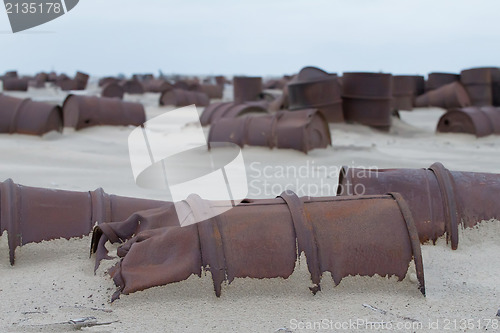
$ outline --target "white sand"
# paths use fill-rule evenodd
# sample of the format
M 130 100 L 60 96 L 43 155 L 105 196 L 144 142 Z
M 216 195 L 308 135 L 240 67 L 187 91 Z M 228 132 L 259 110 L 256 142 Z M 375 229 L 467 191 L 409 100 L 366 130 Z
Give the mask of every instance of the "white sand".
M 322 290 L 314 297 L 308 290 L 310 282 L 304 260 L 290 279 L 259 280 L 237 279 L 229 286 L 224 286 L 221 299 L 215 298 L 210 276 L 192 277 L 186 281 L 123 296 L 111 305 L 109 301 L 115 287 L 102 268 L 93 276 L 94 259 L 88 258 L 90 239 L 57 240 L 24 246 L 16 250 L 16 266 L 9 267 L 7 236 L 0 237 L 0 331 L 65 331 L 61 326 L 35 326 L 60 322 L 79 317 L 93 316 L 102 322 L 119 320 L 111 325 L 87 329 L 93 332 L 135 332 L 143 330 L 150 332 L 272 332 L 285 327 L 292 332 L 336 331 L 325 329 L 297 329 L 299 321 L 304 325 L 323 320 L 331 320 L 334 326 L 360 320 L 358 330 L 366 329 L 363 320 L 392 323 L 394 331 L 397 324 L 421 325 L 423 329 L 406 330 L 419 332 L 430 331 L 428 324 L 438 321 L 441 332 L 448 319 L 451 331 L 460 331 L 461 320 L 471 319 L 476 328 L 488 324 L 500 308 L 500 222 L 485 222 L 477 229 L 464 231 L 461 235 L 459 249 L 453 252 L 442 240 L 436 246 L 426 245 L 422 247 L 428 297 L 422 297 L 411 277 L 397 283 L 395 279 L 358 277 L 346 278 L 335 288 L 329 274 L 323 277 Z M 451 170 L 479 171 L 500 173 L 500 137 L 493 136 L 479 139 L 469 135 L 446 135 L 434 133 L 436 123 L 443 111 L 438 109 L 402 112 L 402 121 L 396 120 L 391 133 L 381 133 L 362 126 L 341 124 L 332 126 L 333 147 L 304 154 L 295 151 L 250 147 L 244 148 L 244 158 L 255 187 L 249 190 L 252 197 L 268 197 L 279 194 L 284 187 L 299 185 L 299 195 L 333 195 L 337 183 L 336 172 L 341 165 L 365 167 L 426 167 L 438 160 Z M 109 193 L 148 198 L 169 199 L 166 193 L 137 188 L 133 180 L 128 156 L 127 137 L 132 128 L 103 126 L 59 134 L 51 133 L 41 138 L 22 135 L 0 135 L 0 181 L 11 177 L 17 184 L 83 191 L 102 187 Z M 149 94 L 144 97 L 127 96 L 127 100 L 142 100 L 147 106 L 148 119 L 169 109 L 156 107 L 159 94 Z M 42 100 L 63 101 L 64 94 L 31 89 L 27 95 Z M 303 168 L 307 174 L 298 181 L 289 174 L 279 174 L 282 164 Z M 264 180 L 271 186 L 268 193 L 260 188 Z M 388 312 L 384 314 L 364 306 L 363 303 Z M 255 178 L 267 166 L 267 177 Z M 404 317 L 416 320 L 415 324 Z

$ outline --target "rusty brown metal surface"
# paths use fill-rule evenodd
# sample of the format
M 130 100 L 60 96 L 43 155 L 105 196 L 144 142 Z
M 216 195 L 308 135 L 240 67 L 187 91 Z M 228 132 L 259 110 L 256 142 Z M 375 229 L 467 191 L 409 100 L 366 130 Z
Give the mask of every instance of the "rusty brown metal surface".
M 80 192 L 31 187 L 19 185 L 9 179 L 0 183 L 0 235 L 6 229 L 8 236 L 10 263 L 15 264 L 15 248 L 29 243 L 62 238 L 80 237 L 89 233 L 96 222 L 102 223 L 117 220 L 124 220 L 139 211 L 159 208 L 170 204 L 161 201 L 138 199 L 106 194 L 101 188 L 94 191 Z
M 313 149 L 320 148 L 325 148 L 331 144 L 331 140 L 329 128 L 325 118 L 320 112 L 315 109 L 306 109 L 308 110 L 290 111 L 281 111 L 271 115 L 249 115 L 245 117 L 236 118 L 230 117 L 221 118 L 214 122 L 211 126 L 208 138 L 209 144 L 212 142 L 232 142 L 242 147 L 245 145 L 256 146 L 266 146 L 270 148 L 293 149 L 301 151 L 305 153 Z
M 184 227 L 180 226 L 175 209 L 171 206 L 144 216 L 136 216 L 121 222 L 105 223 L 98 225 L 95 230 L 91 250 L 96 253 L 96 268 L 102 259 L 107 259 L 106 242 L 122 243 L 117 252 L 122 259 L 109 272 L 118 288 L 112 300 L 120 296 L 153 287 L 181 281 L 194 274 L 201 276 L 203 270 L 211 271 L 216 297 L 221 295 L 223 281 L 230 283 L 236 278 L 288 278 L 293 272 L 298 259 L 304 251 L 313 286 L 309 288 L 314 294 L 320 290 L 322 274 L 330 271 L 335 284 L 339 284 L 343 278 L 351 275 L 372 276 L 396 276 L 400 281 L 406 276 L 410 261 L 414 258 L 420 290 L 425 296 L 425 282 L 420 248 L 410 211 L 406 208 L 403 198 L 397 195 L 350 197 L 300 198 L 288 190 L 275 199 L 246 201 L 220 215 L 205 221 Z M 200 207 L 190 205 L 194 215 Z
M 223 76 L 215 76 L 215 78 L 214 78 L 217 85 L 223 86 L 227 83 L 227 79 Z
M 477 107 L 457 108 L 449 110 L 440 118 L 437 127 L 437 132 L 446 133 L 465 133 L 472 134 L 478 137 L 487 136 L 493 134 L 500 134 L 500 107 L 485 106 L 483 107 Z
M 414 103 L 415 93 L 417 89 L 415 76 L 396 75 L 392 77 L 393 81 L 392 109 L 397 110 L 412 110 Z
M 4 78 L 3 81 L 3 90 L 6 91 L 27 91 L 28 89 L 28 84 L 29 80 L 25 78 Z
M 75 79 L 72 79 L 67 76 L 63 74 L 57 77 L 56 81 L 56 85 L 60 87 L 61 89 L 65 91 L 76 90 L 85 90 L 86 88 L 89 77 L 90 76 L 86 74 L 81 72 L 77 72 L 74 78 Z
M 342 106 L 341 87 L 336 74 L 329 74 L 320 69 L 312 67 L 306 67 L 299 72 L 296 79 L 288 84 L 288 103 L 290 110 L 296 110 L 313 108 L 317 108 L 324 115 L 328 122 L 343 122 L 344 118 Z
M 205 93 L 180 89 L 172 89 L 167 91 L 166 91 L 161 94 L 159 103 L 162 105 L 185 106 L 194 104 L 197 106 L 207 106 L 210 102 L 208 97 Z
M 18 76 L 18 75 L 17 71 L 8 71 L 2 76 L 5 78 L 17 78 Z
M 201 92 L 202 92 L 206 94 L 210 99 L 222 99 L 224 87 L 222 85 L 204 84 L 200 86 Z
M 500 69 L 493 67 L 484 67 L 482 68 L 474 68 L 465 70 L 461 72 L 460 79 L 468 93 L 470 97 L 472 106 L 491 106 L 498 102 L 498 84 L 500 81 Z
M 149 92 L 162 93 L 169 90 L 174 89 L 174 86 L 168 82 L 162 79 L 149 79 L 147 80 L 141 81 L 144 87 L 145 91 Z
M 382 169 L 374 170 L 343 167 L 339 179 L 338 195 L 370 195 L 391 192 L 399 192 L 406 201 L 412 213 L 419 236 L 421 242 L 435 241 L 445 234 L 450 241 L 453 249 L 458 248 L 458 229 L 462 226 L 468 228 L 474 227 L 479 222 L 500 216 L 500 207 L 496 201 L 496 194 L 500 189 L 500 175 L 496 174 L 453 171 L 449 171 L 440 163 L 435 163 L 428 169 Z
M 64 127 L 74 127 L 76 130 L 92 126 L 101 125 L 120 125 L 124 126 L 131 125 L 138 126 L 142 124 L 146 121 L 145 111 L 143 105 L 139 103 L 124 102 L 116 98 L 111 98 L 91 96 L 68 95 L 63 104 L 63 111 Z
M 427 107 L 432 106 L 439 107 L 447 109 L 461 107 L 466 107 L 471 105 L 471 102 L 468 93 L 460 82 L 455 82 L 448 84 L 434 90 L 429 91 L 422 95 L 417 97 L 415 101 L 415 107 Z
M 262 81 L 262 77 L 249 77 L 237 76 L 233 78 L 233 92 L 234 102 L 238 104 L 251 101 L 256 101 L 260 99 L 263 90 Z
M 392 74 L 353 72 L 343 74 L 342 81 L 343 92 L 342 92 L 344 115 L 346 121 L 355 122 L 377 128 L 383 130 L 388 130 L 391 125 L 391 104 L 393 89 Z
M 418 75 L 413 75 L 414 83 L 414 97 L 416 97 L 425 93 L 425 80 L 424 76 Z
M 425 84 L 425 90 L 428 91 L 434 90 L 439 88 L 443 86 L 460 80 L 460 75 L 452 73 L 433 72 L 428 74 L 428 76 L 427 80 Z
M 230 102 L 222 102 L 212 103 L 206 107 L 200 117 L 200 121 L 202 126 L 206 126 L 222 118 L 235 118 L 246 114 L 257 113 L 268 113 L 267 108 L 267 103 L 260 101 L 258 102 L 248 102 L 241 104 L 234 103 Z
M 61 108 L 56 105 L 40 102 L 36 102 L 29 99 L 21 99 L 0 94 L 0 133 L 16 133 L 34 135 L 42 135 L 51 131 L 62 131 L 62 115 Z
M 112 77 L 103 77 L 105 78 L 101 78 L 98 82 L 98 86 L 100 87 L 104 87 L 103 86 L 109 83 L 120 83 L 120 80 L 116 78 Z
M 132 94 L 142 94 L 145 92 L 144 87 L 139 81 L 135 80 L 125 80 L 121 82 L 120 83 L 124 89 L 125 93 Z
M 123 99 L 124 94 L 125 92 L 122 86 L 120 85 L 116 82 L 109 82 L 102 86 L 101 95 L 101 97 L 105 97 Z
M 88 74 L 80 72 L 77 72 L 75 76 L 75 78 L 77 90 L 85 90 L 87 86 L 88 81 L 90 76 Z

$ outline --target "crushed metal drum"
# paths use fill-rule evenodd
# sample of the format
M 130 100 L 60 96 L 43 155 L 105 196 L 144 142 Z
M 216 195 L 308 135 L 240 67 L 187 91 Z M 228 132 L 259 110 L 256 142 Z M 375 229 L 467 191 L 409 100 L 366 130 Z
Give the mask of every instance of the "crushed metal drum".
M 391 125 L 391 103 L 393 92 L 393 82 L 391 74 L 377 73 L 349 72 L 351 73 L 343 73 L 342 82 L 343 91 L 342 95 L 345 121 L 358 123 L 384 130 L 388 130 Z
M 339 177 L 338 195 L 371 195 L 390 192 L 399 192 L 406 201 L 412 213 L 419 236 L 421 242 L 435 241 L 445 233 L 454 250 L 458 247 L 458 235 L 459 227 L 471 228 L 481 221 L 500 217 L 500 206 L 497 199 L 500 192 L 500 174 L 450 171 L 440 163 L 435 163 L 428 168 L 424 169 L 362 169 L 343 167 Z
M 468 93 L 460 82 L 455 82 L 448 84 L 434 90 L 429 91 L 426 93 L 417 97 L 415 101 L 415 107 L 428 107 L 432 106 L 447 109 L 461 107 L 466 107 L 471 105 L 471 102 Z
M 288 278 L 294 271 L 298 259 L 304 251 L 313 286 L 309 288 L 313 294 L 321 290 L 321 279 L 324 272 L 330 272 L 335 284 L 339 284 L 344 277 L 357 275 L 364 276 L 395 276 L 402 281 L 413 258 L 416 268 L 419 290 L 425 295 L 424 271 L 418 234 L 410 212 L 403 198 L 399 194 L 358 197 L 348 197 L 300 198 L 290 190 L 275 199 L 248 200 L 219 215 L 202 222 L 181 227 L 174 207 L 170 206 L 155 214 L 137 214 L 122 222 L 102 223 L 95 227 L 91 248 L 96 255 L 96 270 L 102 259 L 108 258 L 106 243 L 122 243 L 116 252 L 121 259 L 109 272 L 118 288 L 113 300 L 121 295 L 185 280 L 194 274 L 200 276 L 205 269 L 211 272 L 216 297 L 221 295 L 223 282 L 231 283 L 235 278 Z M 205 201 L 194 195 L 185 201 L 187 207 L 196 217 L 204 210 L 216 209 L 217 203 Z
M 290 110 L 295 110 L 315 108 L 322 112 L 328 122 L 343 122 L 344 118 L 342 106 L 342 90 L 337 75 L 327 73 L 320 69 L 312 67 L 306 67 L 299 72 L 296 79 L 288 84 L 288 104 Z
M 209 146 L 211 142 L 232 142 L 242 147 L 246 145 L 253 146 L 266 146 L 270 148 L 289 149 L 293 149 L 301 151 L 305 153 L 313 149 L 320 148 L 325 148 L 332 144 L 328 124 L 322 113 L 315 109 L 307 109 L 309 110 L 289 111 L 281 111 L 271 115 L 250 115 L 238 118 L 222 118 L 212 124 L 210 130 L 208 138 Z
M 71 127 L 77 130 L 91 126 L 104 125 L 109 125 L 126 126 L 131 125 L 138 126 L 143 124 L 146 120 L 145 111 L 143 105 L 139 103 L 127 102 L 122 101 L 116 98 L 90 96 L 70 95 L 65 99 L 63 106 L 63 111 L 64 127 Z
M 116 82 L 109 82 L 102 87 L 101 93 L 101 97 L 118 98 L 122 100 L 125 92 L 123 88 L 123 87 Z
M 31 99 L 21 99 L 0 94 L 0 133 L 16 133 L 34 135 L 42 135 L 51 131 L 62 131 L 62 115 L 61 108 L 57 105 L 41 102 L 32 101 Z
M 457 108 L 449 110 L 440 118 L 437 127 L 437 132 L 446 133 L 466 133 L 475 135 L 477 137 L 482 137 L 494 134 L 500 134 L 500 107 L 484 106 L 482 107 L 477 107 Z
M 3 231 L 7 231 L 9 248 L 10 264 L 15 264 L 15 251 L 17 247 L 30 243 L 61 238 L 66 239 L 88 235 L 96 222 L 101 223 L 125 219 L 137 212 L 144 210 L 158 209 L 170 203 L 153 200 L 139 199 L 106 194 L 101 188 L 94 191 L 80 192 L 32 187 L 16 184 L 9 179 L 0 183 L 0 237 Z
M 210 103 L 208 96 L 202 92 L 191 91 L 180 89 L 170 89 L 172 90 L 165 91 L 161 94 L 159 104 L 162 105 L 185 106 L 194 104 L 197 106 L 208 106 Z
M 267 103 L 260 101 L 258 102 L 250 102 L 239 104 L 231 102 L 222 102 L 212 103 L 206 107 L 200 117 L 200 121 L 202 126 L 206 126 L 222 118 L 235 118 L 243 115 L 255 113 L 260 113 L 267 114 Z
M 434 73 L 429 73 L 428 76 L 427 80 L 425 84 L 425 90 L 428 91 L 434 90 L 439 88 L 443 86 L 460 80 L 460 75 L 456 74 L 450 73 L 432 72 Z
M 233 78 L 233 98 L 235 103 L 240 104 L 246 102 L 253 101 L 257 101 L 261 98 L 261 94 L 263 90 L 262 81 L 262 77 L 253 77 L 237 76 Z

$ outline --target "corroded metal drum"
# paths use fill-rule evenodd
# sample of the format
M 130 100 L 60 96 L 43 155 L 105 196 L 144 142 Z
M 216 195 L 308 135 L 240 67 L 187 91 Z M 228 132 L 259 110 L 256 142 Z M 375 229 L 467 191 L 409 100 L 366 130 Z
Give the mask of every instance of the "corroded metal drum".
M 344 114 L 346 121 L 358 123 L 378 128 L 382 130 L 387 130 L 391 125 L 391 104 L 393 89 L 392 74 L 352 72 L 354 73 L 344 73 L 342 78 L 343 90 L 342 96 L 343 102 Z

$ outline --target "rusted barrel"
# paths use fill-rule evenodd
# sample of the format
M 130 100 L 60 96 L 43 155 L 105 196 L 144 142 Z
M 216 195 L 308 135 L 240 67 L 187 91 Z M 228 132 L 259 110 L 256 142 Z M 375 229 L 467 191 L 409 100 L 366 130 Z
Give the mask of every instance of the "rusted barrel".
M 145 91 L 143 86 L 139 81 L 133 80 L 125 80 L 120 83 L 124 89 L 125 93 L 132 94 L 144 94 Z
M 416 83 L 415 76 L 395 75 L 397 76 L 393 76 L 393 84 L 392 107 L 395 110 L 413 110 L 414 99 L 416 88 Z
M 179 89 L 191 91 L 200 91 L 201 87 L 198 79 L 184 79 L 182 80 L 177 80 L 173 85 L 175 89 Z
M 194 104 L 197 106 L 206 106 L 210 104 L 208 96 L 204 93 L 179 89 L 173 89 L 163 92 L 160 98 L 160 105 L 186 106 Z
M 214 78 L 217 85 L 224 86 L 226 84 L 227 80 L 224 76 L 215 76 L 215 78 Z
M 495 76 L 497 82 L 500 75 L 500 69 L 496 68 L 472 68 L 461 72 L 460 80 L 466 89 L 471 100 L 471 104 L 474 106 L 489 106 L 493 105 L 493 81 Z
M 77 90 L 84 90 L 86 89 L 89 78 L 89 75 L 81 72 L 77 72 L 75 76 L 76 86 Z
M 283 77 L 284 78 L 278 79 L 271 79 L 266 81 L 263 86 L 263 89 L 277 89 L 281 90 L 287 85 L 289 80 Z
M 29 99 L 21 99 L 0 94 L 0 133 L 16 133 L 34 135 L 42 135 L 51 131 L 62 131 L 62 117 L 61 108 L 56 105 L 40 102 L 36 102 Z
M 142 82 L 146 92 L 162 93 L 166 91 L 170 90 L 174 88 L 173 85 L 166 81 L 161 79 L 151 79 L 143 81 Z
M 102 87 L 101 93 L 101 97 L 118 98 L 122 100 L 125 92 L 122 86 L 115 82 L 109 82 Z
M 119 289 L 113 296 L 113 300 L 120 296 L 153 287 L 181 281 L 193 274 L 201 276 L 203 270 L 210 270 L 216 296 L 220 296 L 223 282 L 231 283 L 235 278 L 288 278 L 293 272 L 298 259 L 304 251 L 313 286 L 309 288 L 314 295 L 321 290 L 322 273 L 330 272 L 335 284 L 339 284 L 346 276 L 395 276 L 402 281 L 413 258 L 416 268 L 419 290 L 425 295 L 424 271 L 418 234 L 410 212 L 403 198 L 398 194 L 379 196 L 349 197 L 300 198 L 288 190 L 275 199 L 261 200 L 250 200 L 203 222 L 181 227 L 174 207 L 146 216 L 138 215 L 121 222 L 99 224 L 94 230 L 92 251 L 97 253 L 96 264 L 107 257 L 106 242 L 118 243 L 123 242 L 116 253 L 123 259 L 109 272 Z M 204 210 L 216 209 L 210 203 L 192 195 L 185 202 L 186 208 L 196 217 Z M 163 227 L 153 221 L 163 221 Z
M 98 82 L 98 86 L 100 87 L 104 87 L 103 86 L 109 83 L 120 83 L 120 80 L 116 78 L 112 77 L 103 77 L 105 78 L 101 78 Z
M 414 97 L 416 97 L 425 93 L 425 80 L 424 76 L 418 75 L 413 75 L 414 83 Z
M 152 200 L 138 199 L 106 194 L 102 189 L 85 192 L 78 192 L 31 187 L 19 185 L 9 179 L 0 184 L 0 236 L 3 231 L 7 230 L 10 255 L 10 264 L 14 264 L 16 247 L 29 243 L 62 238 L 80 237 L 89 234 L 96 222 L 102 223 L 112 221 L 125 219 L 137 211 L 161 207 L 169 203 Z
M 500 175 L 496 174 L 452 171 L 447 170 L 441 163 L 436 163 L 427 169 L 382 169 L 376 170 L 349 168 L 345 167 L 341 171 L 339 180 L 338 195 L 368 195 L 384 193 L 393 191 L 401 193 L 407 202 L 413 215 L 421 242 L 434 241 L 446 233 L 453 249 L 458 248 L 458 228 L 462 225 L 467 228 L 473 227 L 480 221 L 500 217 L 500 206 L 497 199 L 500 192 Z
M 26 91 L 28 90 L 28 86 L 29 80 L 24 78 L 4 78 L 3 81 L 3 90 L 6 91 Z
M 486 107 L 472 107 L 451 109 L 440 118 L 437 127 L 437 131 L 443 133 L 466 133 L 475 135 L 477 137 L 487 136 L 493 134 L 500 134 L 500 107 L 484 106 Z
M 56 80 L 56 85 L 60 87 L 62 89 L 60 90 L 67 91 L 78 90 L 78 84 L 75 80 L 71 79 L 63 79 L 59 80 L 59 78 L 57 82 Z
M 259 100 L 262 92 L 262 77 L 251 77 L 237 76 L 233 78 L 233 94 L 235 103 L 239 104 L 250 101 L 255 101 Z
M 200 121 L 202 126 L 206 126 L 222 118 L 234 118 L 239 117 L 246 114 L 259 113 L 268 113 L 267 108 L 267 103 L 261 101 L 257 102 L 249 102 L 241 104 L 234 103 L 230 102 L 222 102 L 212 103 L 206 107 L 200 117 Z
M 209 144 L 212 142 L 231 142 L 243 147 L 244 145 L 255 146 L 266 146 L 270 148 L 293 149 L 301 151 L 305 153 L 313 149 L 320 148 L 325 148 L 332 144 L 328 124 L 322 113 L 315 109 L 307 109 L 296 111 L 281 111 L 271 115 L 249 115 L 245 117 L 235 118 L 222 118 L 212 123 L 208 138 Z
M 336 74 L 329 74 L 317 68 L 311 67 L 306 67 L 300 71 L 296 79 L 288 84 L 288 102 L 290 110 L 295 110 L 315 108 L 322 112 L 328 122 L 343 122 L 344 118 L 342 106 L 341 87 Z
M 45 87 L 45 83 L 48 82 L 49 78 L 48 79 L 48 74 L 43 72 L 39 72 L 41 73 L 37 73 L 33 80 L 30 80 L 28 85 L 31 87 L 38 88 L 43 88 Z
M 210 99 L 222 99 L 223 95 L 223 86 L 220 85 L 204 84 L 200 86 L 201 92 L 202 92 L 206 94 L 209 98 Z
M 437 89 L 443 86 L 460 80 L 460 75 L 456 74 L 449 73 L 433 72 L 434 73 L 429 73 L 428 76 L 425 86 L 426 91 L 429 91 Z
M 18 74 L 17 71 L 8 71 L 2 76 L 5 78 L 18 78 Z
M 115 98 L 111 98 L 91 96 L 70 95 L 65 100 L 63 106 L 63 112 L 64 126 L 74 128 L 77 130 L 91 126 L 104 125 L 113 125 L 124 126 L 131 125 L 138 126 L 142 124 L 146 121 L 145 111 L 143 105 L 139 103 L 125 102 Z
M 431 106 L 440 107 L 446 109 L 454 108 L 459 107 L 466 107 L 471 105 L 470 99 L 467 92 L 460 82 L 454 82 L 443 86 L 437 89 L 429 91 L 426 93 L 416 98 L 415 103 L 415 107 L 427 107 Z
M 342 96 L 343 100 L 344 116 L 346 121 L 358 123 L 378 128 L 382 130 L 387 130 L 391 125 L 391 102 L 393 91 L 392 78 L 392 74 L 374 73 L 362 73 L 352 72 L 350 73 L 344 73 L 342 78 L 343 90 Z

